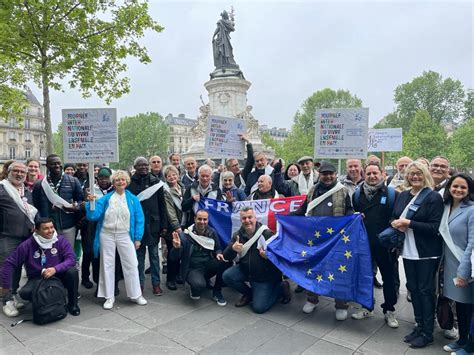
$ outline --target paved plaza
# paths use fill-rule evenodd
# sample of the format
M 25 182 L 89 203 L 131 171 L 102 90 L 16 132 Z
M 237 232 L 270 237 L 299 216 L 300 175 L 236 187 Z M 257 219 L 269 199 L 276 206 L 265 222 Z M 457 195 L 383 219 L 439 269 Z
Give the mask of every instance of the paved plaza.
M 194 354 L 355 354 L 447 354 L 441 349 L 448 341 L 444 339 L 440 329 L 435 329 L 435 343 L 425 349 L 413 350 L 400 339 L 411 331 L 413 319 L 411 304 L 406 301 L 406 293 L 403 289 L 396 307 L 400 325 L 399 329 L 392 329 L 385 325 L 381 310 L 378 305 L 372 318 L 356 321 L 349 318 L 343 322 L 335 321 L 333 302 L 323 297 L 314 314 L 306 315 L 301 310 L 305 300 L 304 294 L 294 294 L 291 303 L 287 305 L 278 304 L 265 314 L 259 315 L 253 313 L 248 307 L 238 308 L 233 306 L 239 295 L 228 288 L 222 290 L 228 301 L 227 307 L 220 307 L 210 299 L 211 291 L 206 292 L 200 301 L 192 301 L 189 297 L 188 288 L 181 286 L 174 292 L 165 289 L 165 295 L 158 297 L 152 295 L 149 278 L 144 295 L 148 301 L 148 306 L 138 306 L 126 300 L 123 282 L 120 283 L 121 292 L 112 311 L 102 309 L 103 300 L 94 298 L 94 291 L 80 287 L 81 297 L 80 303 L 81 315 L 77 317 L 69 316 L 61 321 L 44 326 L 38 326 L 29 321 L 11 328 L 12 321 L 31 316 L 31 312 L 26 311 L 19 317 L 11 319 L 0 314 L 0 354 L 20 354 L 145 354 L 149 353 Z M 375 290 L 377 304 L 381 304 L 382 290 Z

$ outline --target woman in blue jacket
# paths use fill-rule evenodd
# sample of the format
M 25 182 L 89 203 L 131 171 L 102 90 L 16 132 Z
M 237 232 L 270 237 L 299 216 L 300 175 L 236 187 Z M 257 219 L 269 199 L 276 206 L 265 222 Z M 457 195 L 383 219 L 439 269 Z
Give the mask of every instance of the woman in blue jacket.
M 95 210 L 91 210 L 90 202 L 85 204 L 87 220 L 98 221 L 94 243 L 94 253 L 97 257 L 100 249 L 100 270 L 98 292 L 98 297 L 105 297 L 104 309 L 112 309 L 114 304 L 115 266 L 115 251 L 117 250 L 120 256 L 124 276 L 127 295 L 131 301 L 144 306 L 147 302 L 142 295 L 139 279 L 136 251 L 140 246 L 144 230 L 144 214 L 138 198 L 125 189 L 130 182 L 130 176 L 124 171 L 119 170 L 112 175 L 111 179 L 115 191 L 109 193 L 95 202 Z M 94 200 L 95 196 L 88 195 L 88 201 Z

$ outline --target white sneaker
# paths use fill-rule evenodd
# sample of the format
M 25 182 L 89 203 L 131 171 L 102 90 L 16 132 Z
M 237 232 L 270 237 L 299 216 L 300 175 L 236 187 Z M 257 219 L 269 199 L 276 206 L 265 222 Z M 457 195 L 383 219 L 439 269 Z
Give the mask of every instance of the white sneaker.
M 20 301 L 16 295 L 15 296 L 14 294 L 13 299 L 16 309 L 20 310 L 25 308 L 26 306 L 24 302 Z
M 303 307 L 302 311 L 304 312 L 302 313 L 309 314 L 311 313 L 315 310 L 316 306 L 317 305 L 311 302 L 307 301 L 306 302 Z
M 342 321 L 346 320 L 348 315 L 348 311 L 345 309 L 336 309 L 335 316 L 336 320 L 341 321 Z
M 115 299 L 113 296 L 112 298 L 106 299 L 105 304 L 104 302 L 103 308 L 106 310 L 111 310 L 113 308 Z
M 129 300 L 139 305 L 145 305 L 147 304 L 147 300 L 142 296 L 139 296 L 139 297 L 132 299 Z
M 365 308 L 361 308 L 358 312 L 352 314 L 351 317 L 352 319 L 359 320 L 371 317 L 373 316 L 373 311 L 369 311 L 369 310 Z
M 395 312 L 391 311 L 387 311 L 387 312 L 384 317 L 385 317 L 385 321 L 390 328 L 398 328 L 399 326 L 399 325 L 398 321 L 395 316 Z
M 3 313 L 8 317 L 17 317 L 19 314 L 19 312 L 15 305 L 15 302 L 12 300 L 8 301 L 7 301 L 5 305 L 3 307 Z
M 447 339 L 453 340 L 458 338 L 458 331 L 454 326 L 453 328 L 448 330 L 444 330 L 444 337 Z

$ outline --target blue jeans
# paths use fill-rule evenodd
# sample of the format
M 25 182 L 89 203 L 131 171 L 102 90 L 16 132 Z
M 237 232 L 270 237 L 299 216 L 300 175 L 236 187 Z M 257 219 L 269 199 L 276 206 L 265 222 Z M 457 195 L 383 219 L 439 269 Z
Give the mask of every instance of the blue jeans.
M 136 251 L 137 255 L 139 276 L 140 286 L 143 287 L 145 282 L 145 261 L 146 249 L 148 246 L 149 262 L 150 262 L 152 287 L 154 287 L 160 284 L 160 269 L 158 249 L 158 244 L 147 245 L 141 245 Z
M 255 313 L 264 313 L 270 309 L 277 301 L 281 294 L 281 282 L 262 282 L 250 281 L 251 289 L 244 283 L 250 279 L 241 272 L 239 265 L 235 265 L 224 272 L 223 276 L 223 280 L 228 286 L 249 297 L 252 299 L 252 308 Z

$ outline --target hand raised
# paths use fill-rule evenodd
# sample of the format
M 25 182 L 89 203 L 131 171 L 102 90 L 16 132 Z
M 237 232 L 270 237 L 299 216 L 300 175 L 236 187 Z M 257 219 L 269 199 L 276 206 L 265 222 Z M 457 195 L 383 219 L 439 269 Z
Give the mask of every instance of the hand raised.
M 236 240 L 232 246 L 232 248 L 235 252 L 239 253 L 241 252 L 243 248 L 243 244 L 241 243 L 240 242 L 239 235 L 238 237 L 237 235 Z
M 176 231 L 172 233 L 172 241 L 173 247 L 177 249 L 181 247 L 181 241 L 178 233 Z

